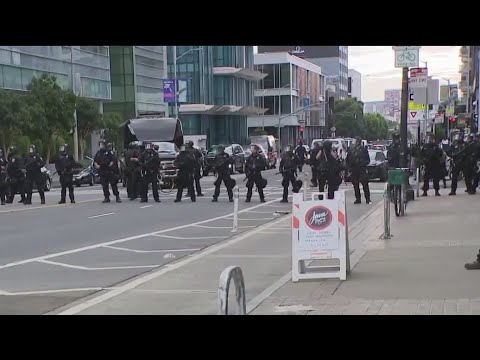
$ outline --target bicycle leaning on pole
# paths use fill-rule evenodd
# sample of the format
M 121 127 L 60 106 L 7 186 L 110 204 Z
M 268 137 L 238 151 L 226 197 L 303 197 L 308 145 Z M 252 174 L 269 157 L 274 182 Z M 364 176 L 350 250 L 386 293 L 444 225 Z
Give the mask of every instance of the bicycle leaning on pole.
M 407 188 L 409 176 L 409 168 L 395 168 L 388 171 L 388 183 L 391 201 L 394 203 L 396 217 L 405 215 L 408 200 L 407 197 Z

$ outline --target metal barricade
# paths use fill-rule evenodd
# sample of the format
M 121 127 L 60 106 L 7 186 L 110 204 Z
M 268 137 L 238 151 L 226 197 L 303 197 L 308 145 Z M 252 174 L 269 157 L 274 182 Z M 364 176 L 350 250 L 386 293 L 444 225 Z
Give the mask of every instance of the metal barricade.
M 218 292 L 218 315 L 228 315 L 229 309 L 228 303 L 230 284 L 231 280 L 233 279 L 235 287 L 236 298 L 237 312 L 238 315 L 246 315 L 246 304 L 245 287 L 243 274 L 241 268 L 238 266 L 230 266 L 223 270 L 220 276 Z
M 308 180 L 307 182 L 308 174 L 307 172 L 303 172 L 303 200 L 306 201 L 307 197 L 307 188 Z

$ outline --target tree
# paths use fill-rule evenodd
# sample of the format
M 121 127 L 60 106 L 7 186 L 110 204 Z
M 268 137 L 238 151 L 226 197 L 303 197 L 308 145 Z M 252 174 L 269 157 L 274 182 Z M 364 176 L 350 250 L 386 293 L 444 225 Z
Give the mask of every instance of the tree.
M 77 123 L 79 147 L 79 159 L 83 159 L 85 150 L 87 137 L 94 131 L 102 129 L 103 125 L 103 120 L 102 116 L 99 112 L 98 104 L 92 100 L 85 98 L 78 97 L 76 105 L 77 113 Z
M 112 142 L 116 147 L 120 144 L 122 144 L 123 134 L 122 128 L 120 126 L 123 121 L 122 116 L 118 113 L 103 113 L 102 118 L 103 138 L 110 142 Z
M 370 141 L 380 139 L 386 139 L 388 136 L 388 131 L 389 127 L 387 121 L 381 114 L 377 113 L 367 113 L 364 117 L 364 123 L 365 127 L 364 129 L 365 139 Z
M 263 130 L 265 129 L 259 128 L 255 128 L 253 132 L 253 133 L 255 136 L 268 135 L 267 131 Z
M 29 92 L 27 94 L 28 109 L 32 120 L 29 129 L 33 135 L 41 139 L 45 147 L 44 152 L 47 164 L 50 159 L 50 155 L 55 142 L 56 137 L 63 135 L 71 129 L 73 125 L 73 115 L 75 107 L 76 96 L 70 91 L 63 90 L 56 82 L 55 76 L 47 74 L 43 74 L 40 78 L 33 78 L 28 87 Z
M 23 133 L 22 129 L 27 129 L 30 122 L 30 114 L 28 110 L 26 98 L 25 94 L 13 91 L 0 89 L 0 134 L 1 146 L 6 154 L 6 148 L 12 145 L 15 139 L 22 135 Z
M 364 125 L 363 114 L 363 103 L 353 98 L 349 98 L 344 100 L 340 100 L 335 103 L 333 114 L 333 121 L 332 125 L 336 127 L 336 134 L 340 136 L 349 137 L 361 136 L 362 138 Z

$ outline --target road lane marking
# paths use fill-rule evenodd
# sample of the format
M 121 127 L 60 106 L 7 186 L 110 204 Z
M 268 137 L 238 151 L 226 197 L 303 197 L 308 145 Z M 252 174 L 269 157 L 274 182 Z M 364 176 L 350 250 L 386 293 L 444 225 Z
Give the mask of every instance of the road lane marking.
M 103 247 L 117 250 L 126 251 L 137 253 L 153 253 L 174 252 L 189 252 L 200 251 L 201 249 L 202 248 L 182 249 L 177 249 L 157 250 L 142 250 L 132 249 L 120 247 L 110 246 L 108 245 Z
M 232 229 L 232 226 L 211 226 L 197 225 L 193 225 L 193 226 L 201 228 L 210 229 Z M 238 228 L 253 228 L 257 226 L 255 226 L 238 226 Z
M 275 218 L 254 218 L 250 219 L 246 218 L 238 218 L 239 221 L 261 221 L 272 220 Z M 233 220 L 233 218 L 224 218 L 227 220 Z
M 272 211 L 250 211 L 247 213 L 251 213 L 264 214 L 272 214 Z
M 88 217 L 88 219 L 92 219 L 106 216 L 114 215 L 116 213 L 104 213 L 106 214 L 102 214 Z
M 144 205 L 146 206 L 141 206 L 140 209 L 143 209 L 153 207 L 153 205 Z
M 279 219 L 262 225 L 252 231 L 235 236 L 224 242 L 210 246 L 203 250 L 194 254 L 189 257 L 180 259 L 176 262 L 172 263 L 167 267 L 163 266 L 162 268 L 136 278 L 113 290 L 91 298 L 85 301 L 79 303 L 58 313 L 58 315 L 72 315 L 77 314 L 93 306 L 104 302 L 110 299 L 118 296 L 147 282 L 155 279 L 165 274 L 185 266 L 206 256 L 246 239 L 274 226 L 278 223 L 284 221 L 284 217 Z
M 75 269 L 78 270 L 94 271 L 107 270 L 118 270 L 131 269 L 152 268 L 156 268 L 162 266 L 158 264 L 154 265 L 123 266 L 107 267 L 90 267 L 80 266 L 69 264 L 64 263 L 45 260 L 40 260 L 36 262 L 52 265 Z
M 57 207 L 73 207 L 78 204 L 94 202 L 102 200 L 100 199 L 102 198 L 98 198 L 96 199 L 86 200 L 80 201 L 76 201 L 76 204 L 69 204 L 71 203 L 61 204 L 44 205 L 33 207 L 27 207 L 18 209 L 14 209 L 2 211 L 0 211 L 0 214 L 5 213 L 11 213 L 40 209 L 47 209 Z
M 166 233 L 191 227 L 215 221 L 226 217 L 233 216 L 233 213 L 232 213 L 204 220 L 194 223 L 181 225 L 174 227 L 148 233 L 141 234 L 133 236 L 87 246 L 50 254 L 8 263 L 0 266 L 0 270 L 6 268 L 17 266 L 49 259 L 66 255 L 94 249 L 102 247 L 106 245 L 112 245 L 135 240 L 159 234 Z M 247 208 L 239 211 L 238 214 L 243 213 L 251 209 L 252 210 L 269 204 L 277 201 L 280 199 L 275 199 L 268 202 Z M 231 230 L 231 227 L 227 228 Z
M 153 236 L 166 238 L 182 240 L 194 240 L 213 239 L 224 239 L 228 237 L 229 236 L 215 236 L 197 237 L 183 237 L 160 234 L 157 234 L 159 235 L 153 235 Z

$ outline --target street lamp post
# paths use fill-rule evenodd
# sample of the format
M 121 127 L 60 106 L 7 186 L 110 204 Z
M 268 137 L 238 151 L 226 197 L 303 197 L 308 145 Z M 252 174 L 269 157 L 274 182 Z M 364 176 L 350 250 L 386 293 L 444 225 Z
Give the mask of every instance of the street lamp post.
M 175 111 L 174 113 L 176 118 L 178 118 L 178 99 L 179 93 L 178 89 L 177 70 L 177 60 L 178 60 L 184 56 L 194 51 L 200 51 L 203 59 L 203 46 L 196 48 L 189 49 L 189 50 L 177 57 L 176 48 L 176 46 L 173 46 L 172 56 L 173 58 L 174 81 L 175 83 L 175 96 L 174 103 Z M 201 81 L 203 81 L 202 78 Z M 203 66 L 203 61 L 202 64 Z
M 79 159 L 79 153 L 78 132 L 78 126 L 77 109 L 76 104 L 77 100 L 75 99 L 74 118 L 74 132 L 73 136 L 74 158 L 77 162 Z M 78 96 L 75 89 L 76 88 L 75 79 L 73 68 L 73 46 L 71 46 L 71 58 L 70 56 L 71 64 L 71 72 L 72 86 L 72 90 L 76 97 L 77 96 Z
M 310 105 L 301 108 L 284 116 L 279 116 L 278 122 L 279 138 L 279 143 L 281 147 L 280 134 L 281 120 L 282 120 L 298 113 L 314 107 L 323 104 L 322 102 L 317 102 L 319 103 L 308 104 Z

